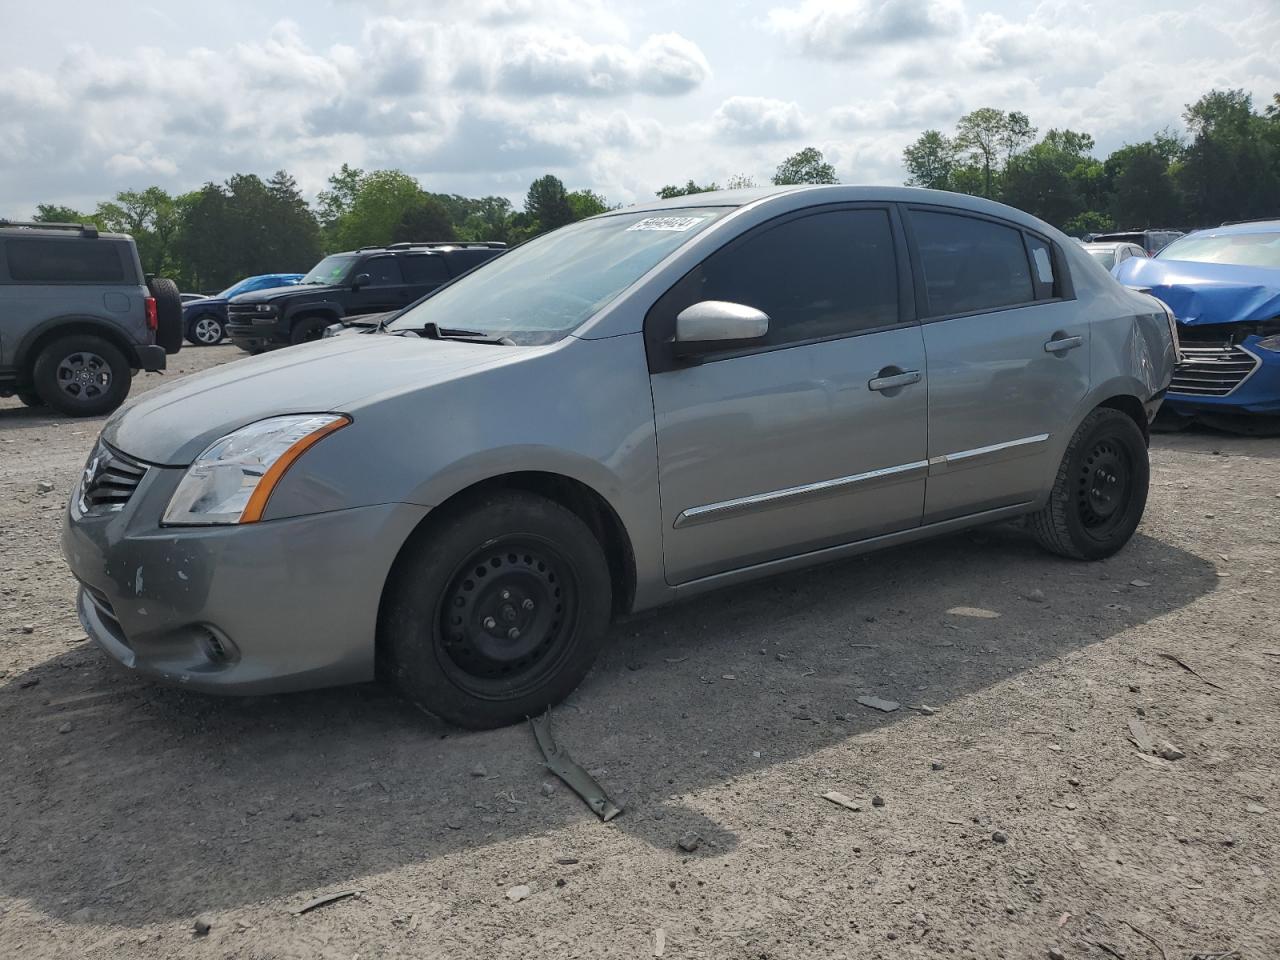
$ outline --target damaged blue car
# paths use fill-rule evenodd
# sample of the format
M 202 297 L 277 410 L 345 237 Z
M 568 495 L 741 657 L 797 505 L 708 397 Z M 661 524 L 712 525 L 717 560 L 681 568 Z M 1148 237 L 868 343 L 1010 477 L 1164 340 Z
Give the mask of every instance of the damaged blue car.
M 1271 432 L 1280 426 L 1280 219 L 1227 225 L 1190 234 L 1162 249 L 1154 259 L 1134 258 L 1117 266 L 1114 273 L 1122 283 L 1156 295 L 1175 313 L 1180 341 L 1179 360 L 1163 409 L 1185 423 L 1194 418 L 1212 426 L 1250 433 Z

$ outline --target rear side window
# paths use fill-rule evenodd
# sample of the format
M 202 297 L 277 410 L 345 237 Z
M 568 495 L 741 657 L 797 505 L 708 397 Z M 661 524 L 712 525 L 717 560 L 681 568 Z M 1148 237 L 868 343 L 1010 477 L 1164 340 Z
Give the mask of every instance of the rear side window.
M 442 257 L 429 255 L 405 256 L 400 261 L 406 283 L 414 284 L 442 283 L 449 278 L 448 269 Z
M 120 252 L 120 244 L 95 241 L 69 241 L 50 239 L 11 239 L 4 243 L 9 275 L 13 282 L 38 283 L 121 283 L 126 278 Z
M 899 322 L 897 266 L 889 214 L 883 210 L 839 210 L 808 215 L 773 226 L 765 226 L 709 256 L 665 295 L 659 309 L 664 322 L 674 328 L 674 316 L 685 307 L 704 300 L 719 300 L 749 305 L 767 313 L 771 321 L 764 345 L 776 345 L 843 335 Z
M 909 213 L 925 280 L 929 316 L 944 316 L 1002 308 L 1036 299 L 1027 251 L 1020 230 L 967 216 L 916 210 Z M 1049 258 L 1050 283 L 1052 284 L 1052 258 Z

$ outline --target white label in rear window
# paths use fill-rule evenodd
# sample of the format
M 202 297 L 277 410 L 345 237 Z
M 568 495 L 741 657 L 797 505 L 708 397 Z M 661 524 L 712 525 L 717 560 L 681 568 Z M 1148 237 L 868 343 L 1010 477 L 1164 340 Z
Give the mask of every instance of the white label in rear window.
M 1033 256 L 1036 265 L 1038 277 L 1040 282 L 1046 284 L 1052 284 L 1054 280 L 1053 270 L 1048 250 L 1042 247 L 1037 246 L 1032 248 Z
M 668 217 L 651 217 L 638 221 L 626 230 L 631 231 L 661 231 L 682 232 L 690 230 L 709 218 L 702 216 L 691 216 L 679 217 L 672 216 Z

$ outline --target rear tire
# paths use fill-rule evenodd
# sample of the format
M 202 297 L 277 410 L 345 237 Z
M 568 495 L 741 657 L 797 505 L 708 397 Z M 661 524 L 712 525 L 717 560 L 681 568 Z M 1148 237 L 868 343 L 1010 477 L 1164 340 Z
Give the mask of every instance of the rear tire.
M 325 329 L 336 321 L 327 317 L 312 316 L 301 318 L 294 322 L 290 334 L 290 344 L 296 345 L 321 339 Z
M 572 692 L 590 669 L 604 641 L 611 614 L 611 582 L 604 552 L 585 522 L 561 505 L 529 493 L 500 491 L 485 495 L 421 531 L 407 547 L 391 578 L 379 623 L 379 645 L 384 671 L 401 692 L 427 710 L 452 723 L 474 729 L 499 728 L 540 712 Z
M 1130 540 L 1143 515 L 1149 487 L 1149 461 L 1145 438 L 1136 423 L 1125 413 L 1111 408 L 1097 408 L 1086 417 L 1068 443 L 1047 506 L 1028 517 L 1028 525 L 1039 544 L 1050 552 L 1073 559 L 1098 560 L 1114 554 Z
M 177 285 L 171 280 L 163 278 L 153 278 L 148 283 L 148 288 L 152 297 L 156 300 L 157 312 L 157 325 L 155 342 L 164 348 L 166 354 L 171 355 L 179 352 L 184 338 L 182 315 L 182 302 Z
M 34 363 L 32 377 L 34 391 L 44 404 L 69 416 L 78 417 L 103 415 L 117 408 L 128 395 L 132 377 L 130 364 L 121 351 L 107 340 L 91 335 L 70 335 L 56 340 L 42 348 Z

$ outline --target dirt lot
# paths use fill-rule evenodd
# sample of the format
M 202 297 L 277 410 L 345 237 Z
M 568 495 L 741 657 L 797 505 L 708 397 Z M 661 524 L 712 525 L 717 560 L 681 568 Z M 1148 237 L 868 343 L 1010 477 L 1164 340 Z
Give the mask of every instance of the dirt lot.
M 608 655 L 556 717 L 557 736 L 627 809 L 607 826 L 543 770 L 527 727 L 476 735 L 447 728 L 374 686 L 274 698 L 219 700 L 159 687 L 116 672 L 80 632 L 56 538 L 63 508 L 100 424 L 54 419 L 0 399 L 0 957 L 650 957 L 661 929 L 667 957 L 919 957 L 1188 959 L 1195 955 L 1270 960 L 1280 955 L 1280 627 L 1274 613 L 1280 554 L 1280 441 L 1190 433 L 1157 438 L 1149 513 L 1132 545 L 1111 561 L 1087 566 L 1044 556 L 1016 530 L 989 529 L 737 589 L 617 626 Z M 1142 758 L 1127 738 L 1129 721 L 1141 718 L 1152 737 L 1186 753 L 1174 762 Z M 235 358 L 234 349 L 184 350 L 170 376 Z M 292 912 L 318 895 L 354 889 L 360 894 L 299 916 Z M 855 702 L 864 693 L 901 701 L 902 709 L 883 714 Z M 818 797 L 833 789 L 855 799 L 857 813 Z M 702 839 L 691 854 L 676 844 L 688 832 Z M 517 903 L 507 893 L 522 884 L 532 892 Z

